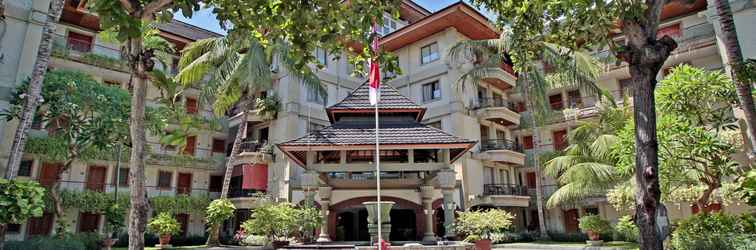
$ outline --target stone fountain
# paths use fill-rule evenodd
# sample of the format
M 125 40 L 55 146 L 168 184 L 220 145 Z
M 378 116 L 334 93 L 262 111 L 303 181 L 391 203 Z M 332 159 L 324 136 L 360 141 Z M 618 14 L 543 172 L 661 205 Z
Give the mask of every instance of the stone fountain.
M 368 212 L 368 218 L 367 216 L 368 226 L 368 231 L 372 242 L 378 242 L 378 206 L 379 202 L 375 201 L 371 201 L 369 202 L 364 202 L 362 203 L 366 208 Z M 381 201 L 380 204 L 381 226 L 381 231 L 382 239 L 388 241 L 391 230 L 391 226 L 390 213 L 391 209 L 395 203 L 390 201 Z

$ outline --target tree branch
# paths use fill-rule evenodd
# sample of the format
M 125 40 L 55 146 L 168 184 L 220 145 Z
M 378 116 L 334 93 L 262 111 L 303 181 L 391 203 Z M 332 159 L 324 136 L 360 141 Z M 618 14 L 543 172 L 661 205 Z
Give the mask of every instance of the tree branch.
M 173 0 L 159 0 L 150 3 L 145 6 L 142 15 L 145 16 L 145 15 L 150 17 L 155 13 L 161 10 L 172 3 L 173 3 Z
M 119 0 L 119 1 L 121 5 L 127 12 L 128 13 L 132 13 L 134 12 L 134 8 L 130 1 L 131 0 Z

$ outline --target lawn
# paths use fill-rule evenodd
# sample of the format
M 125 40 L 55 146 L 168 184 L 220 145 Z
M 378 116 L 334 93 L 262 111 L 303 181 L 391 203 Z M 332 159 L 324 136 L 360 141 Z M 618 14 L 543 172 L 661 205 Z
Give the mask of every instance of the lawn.
M 575 249 L 584 248 L 587 244 L 580 242 L 568 242 L 546 241 L 533 241 L 535 242 L 521 243 L 510 243 L 497 245 L 497 248 L 501 248 L 512 247 L 518 248 L 518 246 L 523 247 L 534 247 L 539 245 L 544 246 L 558 247 L 562 247 L 568 249 Z M 609 249 L 626 249 L 631 250 L 640 249 L 637 243 L 628 242 L 620 241 L 611 241 L 604 243 L 603 247 Z

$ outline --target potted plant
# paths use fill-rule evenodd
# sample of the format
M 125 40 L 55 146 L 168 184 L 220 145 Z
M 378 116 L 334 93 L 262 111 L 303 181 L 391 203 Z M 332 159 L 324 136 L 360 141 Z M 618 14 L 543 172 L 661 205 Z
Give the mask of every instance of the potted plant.
M 234 215 L 235 207 L 228 199 L 216 199 L 210 203 L 210 204 L 207 208 L 205 217 L 207 222 L 209 236 L 206 245 L 209 247 L 216 246 L 220 245 L 219 239 L 220 227 L 222 223 L 226 220 L 230 218 Z
M 592 246 L 599 246 L 603 244 L 603 241 L 600 240 L 600 234 L 607 232 L 611 229 L 609 222 L 600 218 L 598 215 L 587 215 L 579 218 L 579 228 L 583 231 L 588 235 L 589 239 L 586 243 Z
M 465 241 L 474 242 L 477 250 L 491 250 L 491 239 L 492 233 L 500 232 L 510 228 L 514 217 L 509 213 L 503 210 L 497 209 L 490 209 L 485 211 L 467 211 L 459 213 L 455 226 L 455 232 L 466 235 Z
M 153 233 L 159 235 L 159 244 L 164 247 L 169 245 L 170 240 L 172 235 L 178 233 L 180 230 L 180 225 L 176 219 L 172 217 L 170 213 L 164 212 L 158 215 L 151 220 L 148 224 L 148 230 Z
M 126 210 L 119 205 L 115 203 L 105 209 L 104 213 L 105 217 L 105 225 L 104 230 L 105 236 L 102 242 L 103 249 L 107 250 L 111 249 L 118 239 L 117 235 L 125 225 L 125 216 Z

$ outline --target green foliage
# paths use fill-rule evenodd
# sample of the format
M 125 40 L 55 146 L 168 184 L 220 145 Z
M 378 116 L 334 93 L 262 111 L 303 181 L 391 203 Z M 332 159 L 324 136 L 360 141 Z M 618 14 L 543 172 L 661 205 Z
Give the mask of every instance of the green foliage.
M 579 227 L 582 231 L 586 231 L 590 230 L 594 232 L 599 234 L 607 232 L 612 229 L 608 221 L 601 219 L 601 217 L 597 215 L 587 215 L 579 218 Z
M 45 193 L 45 189 L 36 182 L 19 180 L 8 180 L 0 178 L 0 224 L 17 223 L 23 223 L 29 218 L 42 216 L 45 205 L 44 201 Z
M 503 210 L 497 209 L 490 209 L 485 211 L 471 211 L 459 212 L 455 225 L 456 232 L 464 234 L 469 238 L 465 240 L 472 241 L 475 239 L 491 239 L 491 234 L 509 229 L 512 225 L 513 215 Z
M 220 225 L 224 221 L 229 218 L 233 215 L 236 208 L 228 199 L 216 199 L 211 202 L 207 208 L 205 215 L 206 223 L 210 225 Z
M 155 217 L 151 219 L 147 226 L 149 231 L 158 235 L 170 235 L 177 234 L 180 230 L 180 225 L 176 219 L 171 216 L 171 214 L 166 212 L 162 212 Z
M 176 211 L 189 211 L 203 213 L 210 203 L 209 197 L 203 196 L 198 196 L 179 195 L 175 196 L 159 196 L 150 198 L 150 203 L 155 212 L 162 213 L 172 213 Z
M 277 95 L 273 94 L 264 98 L 257 98 L 255 101 L 255 112 L 260 116 L 269 119 L 274 119 L 279 111 L 280 109 L 280 103 L 279 99 Z
M 620 217 L 617 223 L 614 227 L 615 232 L 625 241 L 637 242 L 639 234 L 639 230 L 632 220 L 631 216 L 626 215 L 621 217 Z
M 750 170 L 746 176 L 741 178 L 740 185 L 737 190 L 742 193 L 741 198 L 745 201 L 752 206 L 756 206 L 756 170 Z
M 86 250 L 100 250 L 100 242 L 104 239 L 99 233 L 93 232 L 79 232 L 81 233 L 69 234 L 62 237 L 69 241 L 80 242 L 84 244 Z
M 113 211 L 122 211 L 125 216 L 125 208 L 130 206 L 129 193 L 119 193 L 118 202 L 113 202 L 113 194 L 86 190 L 82 191 L 62 190 L 60 193 L 62 206 L 67 209 L 78 209 L 82 212 L 101 213 L 106 213 L 113 209 Z M 209 198 L 205 196 L 196 196 L 178 195 L 176 196 L 156 196 L 149 199 L 154 211 L 159 213 L 164 212 L 172 213 L 176 211 L 186 211 L 194 213 L 203 213 L 210 202 Z M 119 207 L 114 208 L 115 204 Z
M 746 224 L 751 224 L 754 222 L 746 217 L 742 219 L 735 216 L 719 213 L 708 214 L 700 213 L 680 222 L 675 230 L 672 234 L 671 247 L 676 250 L 701 249 L 753 249 L 756 245 L 756 232 L 752 231 L 753 227 L 749 229 Z
M 258 235 L 249 235 L 245 237 L 240 241 L 240 245 L 245 246 L 264 246 L 268 245 L 268 241 L 267 237 Z
M 6 250 L 47 250 L 51 249 L 62 250 L 88 250 L 84 242 L 67 239 L 62 239 L 54 237 L 34 237 L 28 240 L 20 241 L 10 241 L 6 242 L 4 246 Z
M 105 231 L 108 236 L 117 235 L 125 226 L 125 220 L 127 211 L 125 206 L 115 203 L 117 204 L 112 204 L 108 206 L 104 213 L 105 219 Z
M 280 203 L 276 204 L 266 204 L 260 207 L 256 208 L 252 214 L 252 218 L 246 221 L 242 224 L 242 228 L 249 234 L 262 235 L 266 236 L 270 241 L 281 240 L 294 236 L 297 232 L 320 226 L 322 222 L 317 209 L 313 208 L 296 208 L 288 203 Z

